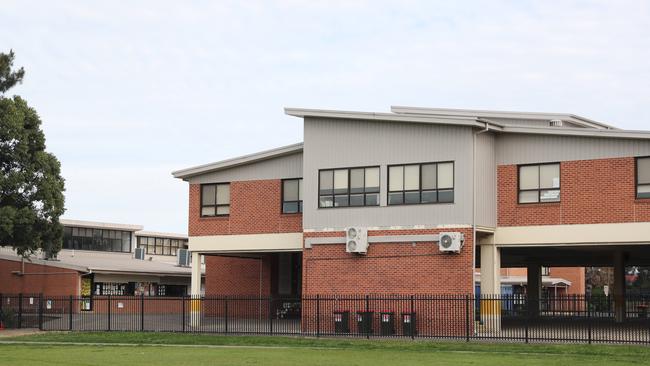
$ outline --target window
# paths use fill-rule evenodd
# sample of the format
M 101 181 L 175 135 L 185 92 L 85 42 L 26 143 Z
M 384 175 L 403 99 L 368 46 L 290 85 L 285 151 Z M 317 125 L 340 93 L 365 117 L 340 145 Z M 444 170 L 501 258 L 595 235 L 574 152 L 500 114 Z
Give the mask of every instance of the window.
M 402 165 L 388 166 L 388 186 L 389 184 L 388 201 L 388 205 L 436 203 L 454 203 L 454 162 L 441 162 L 439 163 L 433 163 Z
M 319 171 L 319 208 L 359 206 L 379 206 L 379 167 L 361 167 L 359 168 L 353 168 L 326 170 Z
M 144 248 L 147 255 L 148 254 L 155 255 L 159 255 L 176 256 L 179 248 L 187 248 L 187 239 L 181 239 L 159 238 L 143 236 L 137 236 L 137 244 L 138 248 Z
M 560 202 L 560 163 L 552 163 L 550 164 L 528 165 L 519 166 L 519 203 L 535 203 Z
M 282 213 L 297 213 L 302 212 L 303 205 L 302 198 L 302 179 L 286 179 L 282 181 Z
M 645 157 L 641 158 L 636 158 L 636 179 L 637 183 L 636 192 L 636 198 L 650 198 L 650 157 Z
M 68 249 L 115 252 L 131 252 L 131 232 L 127 231 L 100 229 L 73 227 L 64 227 L 63 249 Z
M 220 184 L 205 184 L 201 186 L 201 217 L 218 216 L 224 216 L 229 215 L 230 203 L 230 183 L 222 183 Z

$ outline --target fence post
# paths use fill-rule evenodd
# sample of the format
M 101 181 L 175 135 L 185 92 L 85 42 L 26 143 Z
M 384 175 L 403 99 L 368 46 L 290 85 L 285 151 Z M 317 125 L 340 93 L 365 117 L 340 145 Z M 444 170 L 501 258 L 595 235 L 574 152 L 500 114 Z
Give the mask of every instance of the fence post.
M 528 295 L 526 293 L 526 298 L 525 296 L 526 301 L 525 320 L 525 343 L 529 343 L 529 322 L 530 312 Z
M 19 295 L 18 314 L 18 327 L 16 328 L 21 329 L 22 327 L 22 321 L 23 303 L 23 295 L 21 292 Z
M 588 333 L 589 331 L 589 344 L 591 344 L 591 306 L 589 306 L 589 298 L 586 298 L 587 308 L 587 327 L 589 328 Z
M 182 330 L 183 334 L 186 330 L 186 326 L 185 324 L 186 318 L 185 319 L 186 306 L 186 295 L 184 294 L 181 299 L 182 303 Z
M 269 321 L 269 330 L 270 334 L 273 334 L 273 324 L 272 305 L 273 299 L 271 295 L 268 299 L 268 303 Z
M 227 296 L 224 298 L 225 302 L 224 310 L 225 316 L 225 333 L 228 333 L 228 298 Z
M 317 333 L 317 337 L 320 337 L 320 296 L 318 293 L 316 296 L 316 321 Z
M 415 335 L 415 331 L 413 328 L 414 322 L 416 321 L 415 317 L 414 300 L 414 295 L 410 295 L 410 321 L 409 326 L 411 337 L 414 341 Z
M 144 330 L 144 293 L 141 293 L 140 298 L 140 331 L 143 332 Z
M 73 329 L 73 297 L 71 294 L 69 297 L 69 330 L 72 331 Z
M 466 333 L 466 342 L 470 342 L 470 300 L 469 295 L 465 295 L 465 307 Z
M 366 295 L 366 311 L 365 315 L 367 320 L 369 317 L 369 324 L 367 324 L 367 328 L 366 330 L 365 328 L 367 340 L 368 339 L 370 338 L 370 330 L 372 327 L 372 320 L 373 320 L 371 316 L 368 315 L 370 314 L 369 307 L 369 295 Z
M 43 305 L 43 294 L 41 293 L 39 294 L 38 303 L 39 301 L 38 310 L 38 326 L 39 330 L 43 331 L 43 314 L 44 310 Z
M 111 331 L 111 294 L 107 295 L 107 311 L 108 325 L 107 330 L 110 331 Z

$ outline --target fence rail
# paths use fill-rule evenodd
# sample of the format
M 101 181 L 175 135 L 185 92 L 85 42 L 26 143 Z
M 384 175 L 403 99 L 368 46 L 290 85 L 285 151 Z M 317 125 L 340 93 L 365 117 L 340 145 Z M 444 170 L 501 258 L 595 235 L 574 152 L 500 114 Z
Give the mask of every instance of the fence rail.
M 650 296 L 629 295 L 619 301 L 605 296 L 572 296 L 544 297 L 538 300 L 519 295 L 502 296 L 444 295 L 379 296 L 375 295 L 351 296 L 318 295 L 299 298 L 226 296 L 182 297 L 110 296 L 77 297 L 45 296 L 41 294 L 0 294 L 0 320 L 5 328 L 38 328 L 44 330 L 93 331 L 133 331 L 250 334 L 367 337 L 444 338 L 468 341 L 481 340 L 497 340 L 519 342 L 641 343 L 650 345 Z

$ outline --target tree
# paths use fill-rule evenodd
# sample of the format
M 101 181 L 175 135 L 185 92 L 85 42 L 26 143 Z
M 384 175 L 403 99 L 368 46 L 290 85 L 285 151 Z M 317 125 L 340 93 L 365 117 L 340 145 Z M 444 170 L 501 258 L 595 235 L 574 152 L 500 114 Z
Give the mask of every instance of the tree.
M 58 218 L 64 213 L 64 180 L 60 174 L 60 164 L 55 156 L 45 151 L 45 138 L 41 128 L 41 121 L 36 111 L 28 105 L 26 101 L 19 96 L 5 97 L 4 92 L 21 81 L 24 75 L 24 69 L 12 71 L 14 54 L 11 50 L 8 54 L 0 53 L 0 237 L 0 246 L 11 246 L 24 258 L 41 249 L 47 256 L 54 256 L 61 249 L 63 230 Z
M 16 71 L 12 71 L 11 69 L 13 62 L 15 56 L 13 50 L 10 50 L 8 54 L 0 53 L 0 94 L 5 92 L 18 83 L 21 83 L 25 73 L 22 67 Z

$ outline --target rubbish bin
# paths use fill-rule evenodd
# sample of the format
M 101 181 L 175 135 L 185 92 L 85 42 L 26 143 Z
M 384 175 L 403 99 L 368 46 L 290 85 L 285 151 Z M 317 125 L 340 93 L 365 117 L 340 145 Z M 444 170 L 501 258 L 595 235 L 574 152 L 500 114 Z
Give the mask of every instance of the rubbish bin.
M 391 336 L 395 334 L 394 319 L 394 312 L 380 312 L 380 332 L 381 336 Z
M 416 320 L 416 313 L 412 313 L 408 312 L 410 313 L 402 313 L 402 331 L 403 335 L 408 336 L 413 336 L 417 335 Z
M 338 311 L 334 313 L 334 317 L 335 333 L 339 334 L 340 333 L 350 333 L 349 322 L 350 311 Z
M 361 312 L 357 312 L 357 321 L 358 333 L 363 334 L 372 334 L 373 332 L 372 326 L 373 312 L 371 311 L 367 312 L 363 311 Z

